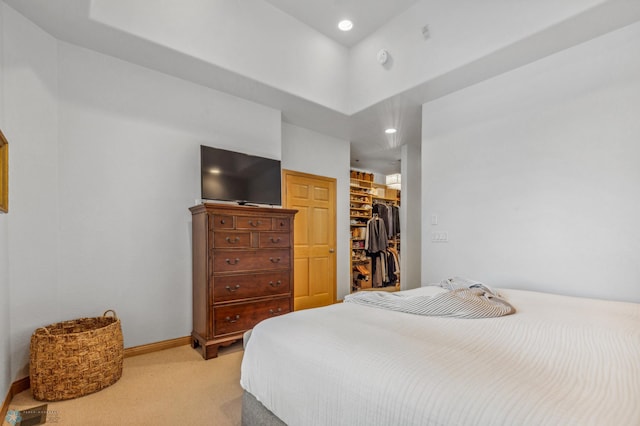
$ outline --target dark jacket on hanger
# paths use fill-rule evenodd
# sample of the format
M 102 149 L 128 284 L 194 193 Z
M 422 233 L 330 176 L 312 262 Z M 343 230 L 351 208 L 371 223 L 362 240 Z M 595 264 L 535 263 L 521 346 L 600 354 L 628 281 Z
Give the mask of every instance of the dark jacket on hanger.
M 367 230 L 365 238 L 365 248 L 369 253 L 374 253 L 386 250 L 388 246 L 388 238 L 385 223 L 378 215 L 375 214 L 367 223 Z

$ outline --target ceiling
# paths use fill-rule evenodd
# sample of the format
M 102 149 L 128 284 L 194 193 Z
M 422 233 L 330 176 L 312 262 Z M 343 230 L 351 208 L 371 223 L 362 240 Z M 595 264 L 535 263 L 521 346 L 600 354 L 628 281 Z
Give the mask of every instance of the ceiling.
M 58 39 L 97 51 L 282 111 L 283 121 L 330 136 L 351 141 L 351 167 L 383 174 L 399 173 L 402 145 L 421 143 L 421 106 L 426 102 L 516 68 L 621 27 L 640 20 L 640 1 L 608 1 L 521 40 L 407 90 L 396 94 L 352 115 L 342 113 L 233 72 L 211 63 L 205 63 L 176 50 L 167 49 L 143 39 L 107 26 L 97 24 L 89 15 L 91 0 L 4 0 L 12 7 Z M 419 0 L 264 0 L 281 11 L 314 28 L 345 46 L 350 46 L 378 29 Z M 401 118 L 401 126 L 395 135 L 384 135 L 383 124 L 389 116 Z M 336 21 L 346 16 L 354 21 L 354 34 L 340 33 L 335 27 Z
M 347 47 L 353 46 L 414 4 L 418 0 L 264 0 L 291 16 L 322 33 L 326 36 Z M 346 32 L 337 29 L 337 23 L 344 19 L 350 19 L 354 24 L 353 30 Z

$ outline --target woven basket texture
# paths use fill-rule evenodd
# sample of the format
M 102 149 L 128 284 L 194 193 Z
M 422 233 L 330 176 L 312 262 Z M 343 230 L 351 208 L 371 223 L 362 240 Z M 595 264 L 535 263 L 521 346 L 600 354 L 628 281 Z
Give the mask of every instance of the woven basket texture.
M 122 376 L 123 358 L 123 339 L 120 320 L 116 316 L 114 311 L 108 310 L 102 317 L 82 318 L 53 324 L 38 329 L 31 335 L 30 354 L 30 386 L 34 399 L 42 401 L 57 401 L 75 398 L 98 391 L 116 382 Z M 106 316 L 111 311 L 114 316 Z

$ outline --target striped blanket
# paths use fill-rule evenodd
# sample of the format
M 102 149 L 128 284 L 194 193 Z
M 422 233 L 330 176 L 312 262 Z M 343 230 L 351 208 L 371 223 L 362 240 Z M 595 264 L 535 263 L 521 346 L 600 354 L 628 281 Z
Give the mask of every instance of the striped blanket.
M 499 295 L 483 285 L 475 285 L 470 288 L 456 288 L 431 296 L 412 296 L 399 293 L 377 292 L 361 292 L 348 295 L 344 298 L 344 303 L 352 303 L 413 314 L 429 316 L 451 317 L 472 319 L 477 318 L 487 318 L 503 316 L 515 313 L 515 308 Z

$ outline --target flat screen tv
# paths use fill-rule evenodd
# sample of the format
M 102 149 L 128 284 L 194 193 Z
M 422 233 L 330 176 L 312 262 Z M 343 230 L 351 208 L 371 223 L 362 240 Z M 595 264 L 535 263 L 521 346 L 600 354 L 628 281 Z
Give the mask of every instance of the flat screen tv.
M 281 205 L 281 162 L 277 160 L 231 151 L 201 145 L 201 199 L 206 200 L 232 201 L 242 204 L 254 204 Z

